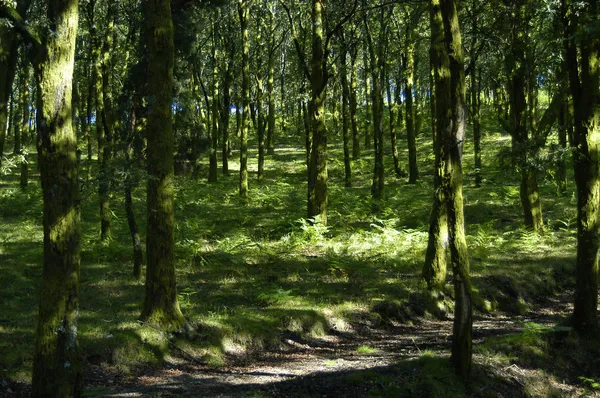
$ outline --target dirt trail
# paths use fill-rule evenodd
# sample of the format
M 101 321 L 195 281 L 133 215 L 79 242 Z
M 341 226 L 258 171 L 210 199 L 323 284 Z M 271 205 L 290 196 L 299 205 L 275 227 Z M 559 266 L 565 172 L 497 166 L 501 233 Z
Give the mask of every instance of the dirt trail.
M 234 358 L 228 366 L 216 369 L 186 361 L 168 364 L 162 369 L 149 370 L 133 378 L 123 378 L 116 374 L 111 374 L 98 367 L 90 366 L 86 373 L 86 390 L 88 396 L 123 397 L 171 397 L 221 397 L 258 396 L 354 396 L 359 397 L 367 395 L 368 391 L 358 383 L 354 385 L 347 383 L 348 375 L 358 371 L 370 369 L 380 375 L 388 373 L 400 378 L 394 366 L 399 362 L 417 358 L 427 351 L 447 356 L 450 346 L 451 320 L 442 321 L 425 319 L 414 325 L 396 325 L 383 329 L 372 329 L 362 325 L 353 333 L 337 333 L 316 339 L 305 340 L 293 333 L 283 334 L 281 338 L 283 348 L 277 351 L 263 351 L 241 358 Z M 565 293 L 549 299 L 535 307 L 525 316 L 505 316 L 477 315 L 474 320 L 473 344 L 479 344 L 488 337 L 519 332 L 525 322 L 534 322 L 553 326 L 559 318 L 570 311 L 570 293 Z M 507 394 L 517 393 L 524 370 L 511 366 L 498 371 L 514 384 L 515 390 L 510 393 L 511 386 L 507 385 Z M 567 395 L 575 394 L 574 386 L 560 385 L 560 389 Z M 358 353 L 357 348 L 363 345 L 372 348 L 368 353 Z

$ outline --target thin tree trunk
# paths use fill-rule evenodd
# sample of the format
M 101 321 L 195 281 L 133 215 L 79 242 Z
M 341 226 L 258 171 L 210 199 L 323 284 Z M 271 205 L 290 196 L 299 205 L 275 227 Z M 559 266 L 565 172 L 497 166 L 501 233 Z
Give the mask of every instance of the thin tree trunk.
M 266 122 L 264 113 L 263 98 L 264 95 L 261 65 L 258 66 L 257 87 L 256 103 L 257 111 L 257 116 L 258 154 L 258 171 L 257 175 L 259 181 L 262 179 L 264 175 L 265 149 L 265 126 Z
M 405 81 L 404 88 L 406 111 L 406 127 L 409 158 L 409 184 L 415 184 L 419 176 L 418 171 L 416 144 L 415 117 L 413 99 L 414 65 L 414 43 L 411 42 L 412 36 L 409 31 L 410 27 L 407 30 L 407 45 L 405 49 L 404 60 Z
M 357 113 L 357 84 L 356 65 L 357 51 L 356 45 L 350 53 L 351 57 L 350 80 L 350 104 L 349 108 L 350 114 L 350 119 L 352 131 L 352 160 L 358 160 L 360 153 L 360 143 L 358 130 Z
M 134 137 L 138 129 L 137 116 L 138 110 L 137 108 L 139 99 L 137 98 L 137 94 L 134 94 L 132 100 L 133 102 L 131 112 L 131 130 L 126 138 L 125 147 L 125 160 L 128 168 L 125 179 L 125 207 L 128 225 L 132 241 L 133 257 L 133 276 L 138 280 L 142 279 L 143 253 L 139 229 L 137 224 L 133 207 L 133 196 L 132 192 L 135 186 L 135 181 L 134 177 L 137 162 L 131 160 L 134 155 L 133 146 Z
M 27 147 L 30 143 L 29 124 L 29 119 L 30 115 L 29 110 L 30 97 L 29 86 L 29 66 L 27 58 L 24 54 L 22 60 L 20 80 L 21 85 L 20 88 L 20 96 L 22 116 L 21 121 L 21 139 L 22 145 L 19 149 L 20 161 L 20 185 L 23 190 L 28 187 L 28 174 Z
M 345 43 L 342 43 L 340 47 L 340 75 L 342 90 L 342 132 L 343 140 L 344 162 L 344 177 L 345 187 L 351 187 L 352 183 L 350 152 L 349 134 L 350 116 L 349 111 L 350 91 L 348 82 L 347 59 L 347 49 Z
M 209 160 L 209 167 L 208 182 L 213 183 L 217 182 L 218 168 L 217 154 L 218 150 L 219 122 L 219 84 L 218 61 L 220 54 L 218 47 L 217 30 L 217 24 L 213 22 L 213 30 L 212 37 L 213 41 L 212 46 L 212 63 L 213 69 L 212 73 L 213 81 L 213 87 L 211 105 L 211 144 Z M 214 15 L 213 15 L 216 21 L 219 15 L 217 10 Z
M 230 84 L 233 79 L 234 56 L 233 47 L 229 54 L 229 58 L 224 77 L 222 87 L 223 96 L 221 112 L 221 120 L 220 124 L 222 141 L 222 171 L 224 175 L 229 174 L 229 169 L 228 158 L 231 152 L 229 135 L 230 115 L 231 101 Z
M 268 106 L 267 133 L 266 146 L 268 155 L 274 155 L 275 121 L 275 107 L 274 84 L 275 51 L 274 22 L 274 15 L 269 11 L 269 45 L 270 47 L 268 56 L 267 73 L 267 98 Z
M 248 172 L 247 168 L 248 134 L 248 120 L 250 111 L 249 100 L 249 46 L 248 17 L 249 7 L 248 0 L 238 0 L 238 9 L 242 38 L 242 102 L 243 110 L 240 134 L 240 170 L 239 195 L 243 198 L 248 198 Z
M 325 29 L 323 25 L 324 21 L 323 14 L 325 6 L 325 0 L 312 0 L 312 58 L 311 63 L 312 69 L 310 78 L 311 88 L 311 104 L 310 108 L 312 132 L 312 139 L 308 185 L 308 218 L 311 219 L 318 216 L 322 225 L 327 225 L 327 181 L 328 177 L 327 166 L 327 132 L 325 122 L 325 104 L 327 89 L 328 72 L 326 65 L 327 59 L 324 46 L 324 35 Z

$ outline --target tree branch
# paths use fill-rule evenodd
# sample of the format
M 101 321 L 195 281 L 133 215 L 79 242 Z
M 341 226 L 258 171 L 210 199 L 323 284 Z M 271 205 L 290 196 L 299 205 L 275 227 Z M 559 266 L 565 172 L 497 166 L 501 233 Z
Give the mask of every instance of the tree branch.
M 20 14 L 13 8 L 4 2 L 0 2 L 0 17 L 8 20 L 19 34 L 34 47 L 34 53 L 38 54 L 42 51 L 43 47 L 42 41 L 35 30 L 25 22 Z
M 282 0 L 278 0 L 286 12 L 289 20 L 293 41 L 302 67 L 305 75 L 308 80 L 312 78 L 308 66 L 306 62 L 306 57 L 304 52 L 301 47 L 297 37 L 292 16 L 289 8 Z

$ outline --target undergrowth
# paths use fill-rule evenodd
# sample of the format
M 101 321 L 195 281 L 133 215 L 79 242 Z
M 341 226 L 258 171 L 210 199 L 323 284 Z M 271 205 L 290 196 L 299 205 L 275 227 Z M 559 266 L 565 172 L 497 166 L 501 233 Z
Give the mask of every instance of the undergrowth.
M 155 366 L 181 353 L 170 345 L 169 340 L 198 360 L 220 367 L 231 355 L 243 355 L 254 350 L 279 347 L 283 331 L 318 337 L 335 330 L 351 332 L 355 323 L 368 321 L 380 327 L 386 324 L 373 308 L 381 305 L 401 308 L 415 292 L 421 291 L 420 272 L 427 243 L 428 220 L 432 197 L 431 142 L 421 136 L 419 143 L 422 180 L 411 186 L 389 172 L 386 176 L 386 193 L 374 215 L 369 192 L 372 158 L 367 154 L 353 164 L 354 186 L 344 189 L 340 148 L 331 147 L 329 223 L 327 227 L 317 220 L 305 221 L 306 177 L 305 157 L 301 143 L 290 140 L 267 159 L 264 179 L 256 181 L 256 151 L 250 153 L 250 199 L 244 202 L 237 194 L 236 160 L 229 161 L 232 172 L 213 185 L 187 175 L 176 177 L 175 226 L 178 290 L 181 307 L 193 330 L 171 337 L 138 323 L 144 286 L 133 278 L 130 240 L 121 192 L 114 192 L 111 242 L 99 243 L 99 220 L 95 182 L 85 182 L 87 195 L 82 203 L 82 235 L 79 344 L 88 362 L 113 366 L 124 373 L 143 366 Z M 575 247 L 574 204 L 570 195 L 557 197 L 551 184 L 541 184 L 544 212 L 549 227 L 542 236 L 522 229 L 517 178 L 498 165 L 497 153 L 511 144 L 504 135 L 484 136 L 484 187 L 473 188 L 470 142 L 465 149 L 465 212 L 473 281 L 481 300 L 480 311 L 527 312 L 529 303 L 565 287 L 565 265 L 573 262 Z M 3 287 L 0 306 L 0 378 L 27 382 L 30 378 L 42 254 L 42 207 L 40 183 L 32 182 L 26 191 L 19 190 L 16 170 L 10 170 L 2 179 L 0 194 L 0 283 Z M 381 390 L 372 394 L 393 394 L 397 386 L 403 392 L 441 397 L 441 390 L 459 395 L 465 392 L 444 372 L 434 372 L 438 359 L 431 357 L 418 362 L 423 378 L 401 387 L 381 380 Z M 508 360 L 512 354 L 541 363 L 547 360 L 545 342 L 519 336 L 518 343 L 528 342 L 527 347 L 515 354 L 516 342 L 505 341 Z M 134 190 L 134 205 L 140 232 L 145 230 L 145 198 L 144 183 Z M 595 387 L 593 375 L 582 375 L 590 389 Z M 32 179 L 37 177 L 34 159 L 29 164 Z M 358 353 L 368 354 L 371 348 L 365 345 Z M 96 166 L 83 163 L 83 170 Z

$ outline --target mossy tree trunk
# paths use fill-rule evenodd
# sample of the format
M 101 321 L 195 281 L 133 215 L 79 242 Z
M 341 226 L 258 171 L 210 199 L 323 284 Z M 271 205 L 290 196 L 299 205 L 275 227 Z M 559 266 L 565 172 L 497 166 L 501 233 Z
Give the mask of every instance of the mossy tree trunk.
M 20 162 L 20 187 L 23 189 L 27 188 L 28 184 L 29 174 L 28 175 L 27 148 L 30 143 L 29 125 L 30 111 L 29 113 L 30 97 L 29 83 L 30 75 L 29 62 L 24 52 L 23 53 L 20 74 L 20 86 L 19 90 L 21 115 L 20 128 L 21 135 L 20 146 L 18 149 L 18 153 L 21 157 Z
M 344 163 L 344 179 L 345 187 L 351 187 L 352 183 L 350 151 L 350 136 L 349 138 L 350 120 L 349 104 L 350 100 L 350 89 L 348 80 L 347 55 L 348 54 L 347 45 L 343 37 L 343 30 L 340 34 L 341 38 L 340 49 L 340 57 L 339 61 L 340 65 L 340 78 L 342 90 L 342 133 L 343 141 Z
M 231 83 L 233 80 L 233 73 L 235 49 L 232 38 L 228 37 L 227 40 L 229 51 L 229 57 L 223 73 L 222 89 L 223 97 L 221 103 L 220 118 L 220 122 L 219 126 L 221 130 L 220 135 L 222 139 L 222 173 L 225 175 L 229 174 L 229 165 L 228 160 L 231 151 L 229 133 L 231 102 Z
M 242 116 L 240 132 L 240 167 L 239 190 L 239 195 L 243 198 L 248 198 L 248 171 L 247 167 L 248 149 L 248 128 L 250 108 L 249 97 L 250 99 L 249 64 L 249 41 L 248 24 L 249 0 L 238 0 L 238 10 L 242 39 L 242 101 Z
M 328 201 L 327 190 L 327 181 L 328 177 L 327 166 L 327 131 L 325 121 L 325 105 L 327 90 L 328 73 L 327 66 L 327 52 L 324 46 L 325 19 L 323 17 L 325 0 L 312 0 L 312 52 L 310 82 L 311 90 L 311 105 L 310 109 L 312 133 L 312 142 L 310 154 L 310 161 L 308 185 L 308 219 L 319 216 L 321 223 L 327 225 L 327 205 Z
M 174 180 L 174 161 L 173 156 L 174 142 L 172 120 L 172 97 L 174 56 L 173 27 L 169 0 L 145 0 L 143 6 L 148 52 L 148 89 L 149 101 L 147 125 L 147 165 L 148 173 L 147 196 L 147 268 L 145 288 L 145 296 L 141 319 L 165 330 L 179 330 L 185 322 L 177 298 L 175 272 L 173 188 Z
M 267 34 L 269 46 L 267 66 L 267 105 L 268 109 L 266 147 L 268 155 L 273 155 L 274 153 L 275 127 L 276 129 L 275 108 L 274 81 L 275 58 L 277 46 L 275 42 L 275 25 L 272 5 L 269 3 L 268 16 L 268 30 Z M 282 114 L 284 109 L 284 101 L 282 101 Z
M 532 144 L 529 135 L 527 123 L 528 110 L 525 91 L 528 81 L 527 77 L 526 40 L 527 36 L 525 26 L 525 0 L 517 0 L 512 7 L 512 14 L 511 45 L 505 58 L 508 81 L 508 92 L 510 104 L 509 125 L 512 138 L 512 145 L 515 159 L 521 173 L 520 195 L 524 213 L 525 225 L 535 231 L 543 231 L 543 226 L 542 210 L 536 172 L 531 158 Z
M 73 76 L 78 19 L 78 5 L 76 0 L 48 0 L 47 5 L 48 34 L 41 39 L 32 34 L 27 38 L 33 47 L 32 56 L 36 79 L 37 95 L 38 154 L 43 196 L 43 214 L 44 244 L 43 269 L 33 364 L 32 397 L 79 397 L 82 393 L 82 378 L 80 352 L 77 343 L 80 231 L 79 193 L 77 171 L 77 140 L 72 121 L 72 98 Z
M 437 130 L 443 139 L 442 156 L 444 171 L 442 186 L 445 197 L 448 220 L 449 243 L 453 273 L 455 300 L 451 362 L 457 374 L 466 382 L 470 379 L 472 356 L 472 308 L 468 256 L 464 230 L 464 219 L 462 189 L 462 146 L 465 129 L 465 102 L 466 96 L 461 37 L 455 0 L 431 0 L 431 8 L 432 52 L 434 52 L 436 113 Z
M 357 113 L 357 77 L 356 70 L 357 50 L 357 46 L 354 44 L 350 50 L 350 78 L 349 105 L 350 119 L 352 131 L 352 160 L 358 160 L 360 153 L 360 143 L 358 130 Z
M 373 86 L 371 93 L 372 111 L 374 131 L 373 137 L 374 147 L 374 171 L 371 192 L 373 198 L 377 200 L 382 198 L 384 189 L 383 145 L 383 95 L 382 90 L 383 54 L 385 34 L 384 19 L 384 7 L 380 9 L 381 15 L 379 30 L 379 41 L 376 46 L 373 40 L 368 20 L 366 14 L 363 19 L 366 40 L 369 53 L 369 70 Z
M 266 121 L 264 113 L 264 92 L 263 83 L 262 66 L 260 58 L 259 56 L 257 62 L 258 62 L 256 76 L 256 97 L 257 119 L 258 152 L 258 158 L 257 177 L 260 181 L 264 176 L 265 150 L 265 127 Z
M 438 83 L 442 89 L 442 85 L 447 83 L 435 74 L 446 64 L 444 52 L 444 34 L 443 25 L 439 15 L 439 5 L 430 7 L 431 39 L 430 61 L 432 66 L 434 89 L 431 95 L 433 139 L 435 160 L 434 169 L 434 193 L 432 209 L 430 215 L 428 241 L 425 261 L 422 271 L 422 276 L 431 291 L 444 291 L 447 271 L 446 250 L 448 237 L 445 192 L 441 187 L 444 180 L 444 168 L 442 163 L 444 131 L 438 128 L 436 95 Z
M 365 40 L 363 43 L 362 51 L 363 55 L 364 83 L 365 122 L 364 137 L 364 148 L 368 151 L 371 146 L 371 138 L 373 133 L 370 128 L 372 119 L 371 85 L 371 77 L 368 70 L 369 61 L 368 58 L 368 45 Z
M 576 7 L 584 7 L 576 11 L 572 0 L 562 0 L 562 5 L 565 25 L 564 40 L 566 47 L 566 61 L 569 77 L 570 88 L 574 107 L 574 133 L 572 146 L 575 177 L 577 192 L 577 241 L 576 284 L 573 319 L 574 326 L 582 335 L 597 336 L 598 328 L 598 319 L 597 315 L 598 299 L 599 202 L 598 155 L 598 144 L 597 139 L 600 114 L 600 37 L 591 33 L 600 18 L 600 6 L 596 0 L 586 0 Z
M 386 66 L 385 77 L 386 75 L 386 92 L 388 104 L 389 114 L 389 125 L 390 143 L 392 151 L 392 155 L 395 173 L 396 177 L 401 177 L 403 173 L 400 165 L 398 148 L 397 147 L 397 140 L 396 125 L 397 119 L 395 115 L 398 105 L 392 93 L 392 83 L 389 74 L 389 67 Z
M 418 169 L 416 143 L 415 118 L 414 100 L 413 96 L 414 72 L 414 39 L 413 28 L 407 25 L 406 34 L 405 38 L 406 42 L 403 58 L 404 70 L 405 76 L 404 80 L 405 112 L 405 119 L 409 158 L 409 184 L 415 184 L 419 176 Z
M 211 56 L 212 64 L 212 84 L 211 113 L 211 126 L 210 131 L 211 143 L 209 159 L 209 165 L 208 182 L 213 183 L 217 182 L 218 170 L 218 163 L 217 156 L 218 148 L 219 126 L 219 69 L 218 65 L 220 54 L 218 46 L 219 38 L 218 25 L 215 21 L 219 19 L 220 12 L 216 9 L 213 16 L 214 20 L 212 25 L 212 52 Z

